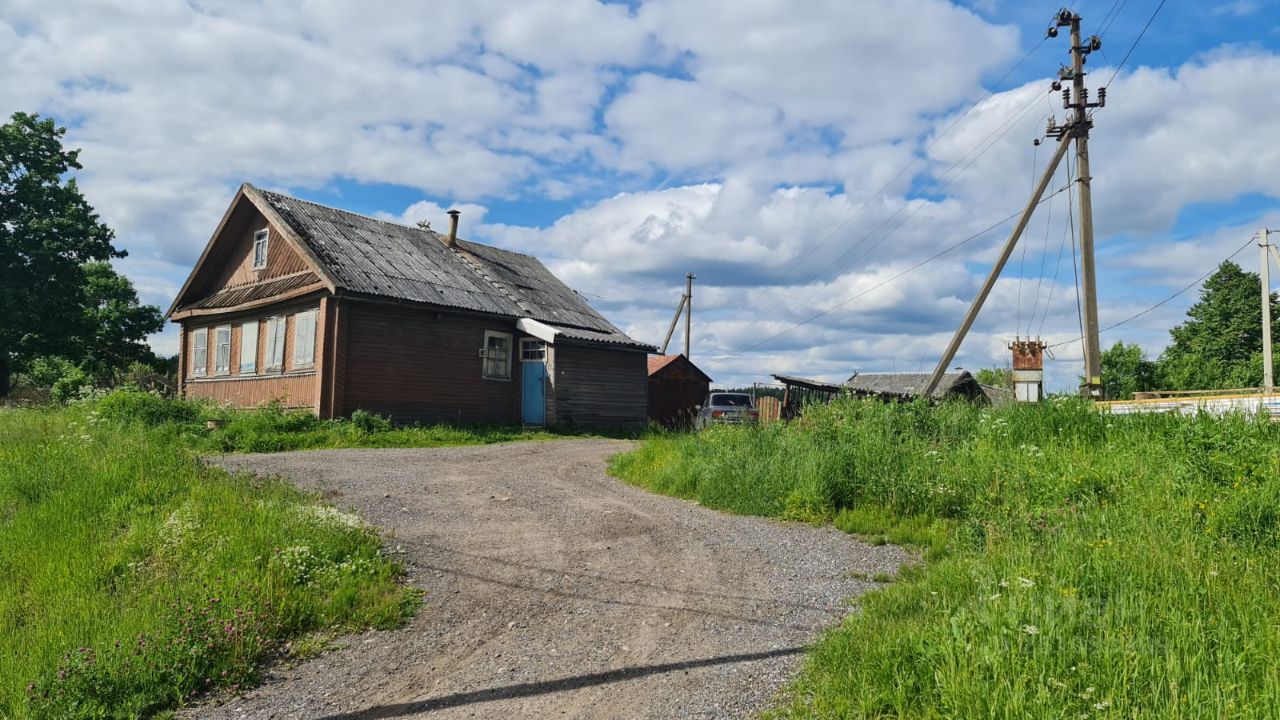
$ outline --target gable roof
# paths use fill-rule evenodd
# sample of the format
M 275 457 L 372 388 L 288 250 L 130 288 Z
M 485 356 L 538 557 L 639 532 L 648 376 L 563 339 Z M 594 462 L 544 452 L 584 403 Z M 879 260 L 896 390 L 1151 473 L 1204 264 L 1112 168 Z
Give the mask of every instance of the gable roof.
M 681 353 L 670 355 L 653 355 L 648 358 L 648 375 L 653 376 L 668 367 L 680 361 L 694 372 L 703 377 L 708 383 L 713 381 L 710 377 Z
M 334 292 L 378 297 L 516 318 L 530 318 L 581 334 L 581 339 L 608 343 L 649 351 L 653 347 L 636 342 L 602 316 L 532 256 L 461 240 L 454 249 L 446 246 L 437 232 L 368 217 L 244 184 L 237 196 L 253 203 L 315 267 L 315 272 Z M 183 297 L 191 279 L 175 303 L 175 309 L 190 309 L 205 300 L 188 301 Z
M 843 386 L 857 393 L 911 397 L 917 397 L 930 378 L 930 373 L 857 373 L 846 381 Z M 977 385 L 969 371 L 944 373 L 937 387 L 930 397 L 940 400 L 970 382 Z

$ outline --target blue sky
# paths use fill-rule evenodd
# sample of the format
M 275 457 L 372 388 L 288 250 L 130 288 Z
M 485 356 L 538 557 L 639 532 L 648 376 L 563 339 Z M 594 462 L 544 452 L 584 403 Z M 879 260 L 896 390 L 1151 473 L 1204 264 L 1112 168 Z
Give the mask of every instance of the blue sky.
M 688 272 L 697 273 L 693 356 L 720 384 L 746 384 L 779 372 L 837 380 L 858 371 L 930 369 L 988 269 L 1009 226 L 982 234 L 940 258 L 917 264 L 1018 210 L 1051 149 L 1031 145 L 1050 115 L 1065 117 L 1047 81 L 1068 58 L 1066 36 L 1040 42 L 1058 4 L 1004 0 L 879 0 L 807 3 L 803 13 L 784 0 L 665 0 L 603 4 L 593 0 L 437 1 L 429 14 L 407 0 L 352 3 L 195 1 L 183 3 L 0 0 L 0 111 L 36 110 L 69 125 L 68 143 L 83 148 L 81 186 L 131 255 L 119 264 L 149 301 L 167 307 L 241 181 L 399 222 L 445 224 L 444 209 L 461 208 L 463 236 L 535 254 L 634 337 L 660 343 Z M 1097 113 L 1092 149 L 1102 325 L 1133 316 L 1197 278 L 1269 223 L 1280 227 L 1280 93 L 1280 2 L 1167 2 L 1110 87 L 1109 106 Z M 1007 364 L 1007 339 L 1030 330 L 1057 344 L 1079 336 L 1065 191 L 1043 205 L 955 364 L 970 368 Z M 1090 58 L 1092 88 L 1106 82 L 1160 0 L 1076 0 L 1087 32 L 1098 32 L 1109 14 L 1102 50 Z M 1195 296 L 1193 291 L 1103 336 L 1140 343 L 1154 356 Z M 1069 388 L 1079 373 L 1079 343 L 1060 346 L 1048 368 L 1051 386 Z M 152 339 L 162 353 L 176 348 L 172 329 Z M 1236 259 L 1254 271 L 1256 247 Z

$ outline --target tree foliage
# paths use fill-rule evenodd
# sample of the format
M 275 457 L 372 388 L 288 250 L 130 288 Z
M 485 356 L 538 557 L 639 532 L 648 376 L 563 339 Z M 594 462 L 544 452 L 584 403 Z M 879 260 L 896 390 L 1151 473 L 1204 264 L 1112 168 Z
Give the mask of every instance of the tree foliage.
M 112 245 L 114 235 L 84 198 L 70 172 L 81 168 L 77 150 L 65 150 L 61 142 L 66 130 L 37 115 L 19 112 L 0 128 L 0 397 L 8 391 L 12 372 L 26 369 L 35 358 L 60 355 L 77 363 L 86 362 L 94 374 L 141 356 L 141 340 L 162 325 L 158 308 L 140 305 L 129 281 L 114 272 L 106 261 L 126 255 Z
M 1012 370 L 1009 368 L 1000 368 L 982 368 L 973 373 L 975 380 L 980 384 L 988 386 L 1008 389 L 1013 390 Z
M 1262 318 L 1260 298 L 1260 277 L 1227 260 L 1204 283 L 1199 301 L 1187 311 L 1187 320 L 1170 331 L 1172 342 L 1158 362 L 1158 382 L 1164 389 L 1181 390 L 1257 387 L 1262 384 Z M 1280 327 L 1280 306 L 1274 293 L 1271 298 L 1272 334 Z
M 1149 359 L 1139 345 L 1119 342 L 1101 354 L 1101 370 L 1105 396 L 1109 399 L 1131 399 L 1135 393 L 1155 389 L 1157 373 L 1157 364 Z

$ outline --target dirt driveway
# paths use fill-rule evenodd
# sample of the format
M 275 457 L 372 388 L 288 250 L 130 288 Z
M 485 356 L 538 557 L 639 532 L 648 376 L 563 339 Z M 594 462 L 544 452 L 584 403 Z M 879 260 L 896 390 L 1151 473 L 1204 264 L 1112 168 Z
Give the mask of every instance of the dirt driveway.
M 183 711 L 183 717 L 350 719 L 363 718 L 712 718 L 743 717 L 763 708 L 800 666 L 803 648 L 852 609 L 847 599 L 873 587 L 854 573 L 892 572 L 909 557 L 894 546 L 867 546 L 836 530 L 727 515 L 629 487 L 604 475 L 606 457 L 628 448 L 624 442 L 576 440 L 444 449 L 319 451 L 220 458 L 225 467 L 287 476 L 302 487 L 327 492 L 335 503 L 394 535 L 389 546 L 401 546 L 412 582 L 426 591 L 425 606 L 406 628 L 345 638 L 343 648 L 293 667 L 274 670 L 262 687 L 219 706 L 208 704 Z

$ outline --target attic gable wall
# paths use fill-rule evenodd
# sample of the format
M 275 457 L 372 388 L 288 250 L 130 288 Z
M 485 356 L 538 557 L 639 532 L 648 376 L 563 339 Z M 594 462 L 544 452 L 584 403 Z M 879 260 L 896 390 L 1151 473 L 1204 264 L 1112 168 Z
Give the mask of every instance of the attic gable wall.
M 241 200 L 213 243 L 211 250 L 183 302 L 188 303 L 210 296 L 221 290 L 270 280 L 311 269 L 309 262 L 293 249 L 277 228 L 270 226 L 266 217 L 247 200 Z M 259 270 L 252 270 L 253 235 L 264 227 L 269 230 L 267 266 Z

